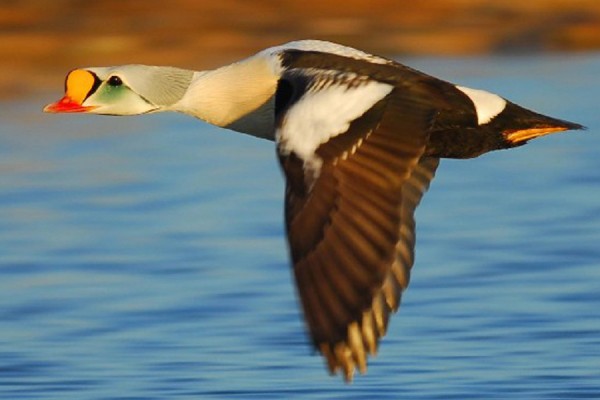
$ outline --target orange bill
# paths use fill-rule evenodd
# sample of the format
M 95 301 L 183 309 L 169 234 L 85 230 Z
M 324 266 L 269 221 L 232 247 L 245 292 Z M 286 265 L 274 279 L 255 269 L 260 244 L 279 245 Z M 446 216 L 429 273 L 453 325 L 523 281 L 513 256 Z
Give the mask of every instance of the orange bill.
M 55 113 L 64 113 L 87 112 L 95 108 L 94 106 L 83 106 L 82 104 L 92 91 L 95 85 L 96 79 L 92 73 L 88 71 L 80 69 L 75 69 L 67 75 L 65 86 L 65 93 L 64 97 L 57 101 L 48 105 L 44 108 L 44 112 Z

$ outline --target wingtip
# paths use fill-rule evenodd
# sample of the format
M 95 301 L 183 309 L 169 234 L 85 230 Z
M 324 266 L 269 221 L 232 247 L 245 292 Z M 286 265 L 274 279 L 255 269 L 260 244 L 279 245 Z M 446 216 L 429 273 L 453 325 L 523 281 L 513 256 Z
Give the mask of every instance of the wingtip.
M 326 362 L 327 371 L 333 376 L 341 370 L 345 383 L 352 383 L 354 376 L 357 370 L 362 376 L 367 373 L 369 356 L 375 356 L 377 352 L 378 341 L 385 333 L 385 327 L 380 324 L 387 325 L 387 318 L 383 316 L 378 308 L 383 308 L 384 304 L 378 305 L 380 300 L 375 302 L 375 312 L 372 310 L 364 311 L 362 321 L 355 321 L 347 326 L 347 339 L 335 343 L 323 342 L 316 345 Z M 379 314 L 378 317 L 373 314 Z

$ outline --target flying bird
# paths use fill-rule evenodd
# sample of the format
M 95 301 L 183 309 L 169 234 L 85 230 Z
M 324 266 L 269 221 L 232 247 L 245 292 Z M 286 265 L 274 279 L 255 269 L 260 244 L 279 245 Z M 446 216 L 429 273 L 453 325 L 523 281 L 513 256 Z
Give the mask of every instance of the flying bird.
M 280 165 L 286 180 L 285 199 L 285 223 L 292 267 L 310 338 L 316 349 L 324 356 L 330 373 L 341 371 L 348 382 L 356 370 L 366 373 L 368 356 L 377 353 L 379 339 L 385 334 L 390 314 L 397 310 L 414 262 L 415 228 L 414 212 L 434 176 L 440 158 L 473 158 L 490 151 L 521 146 L 529 140 L 558 131 L 584 129 L 581 125 L 535 113 L 490 92 L 460 86 L 438 79 L 389 59 L 330 42 L 311 40 L 301 40 L 266 49 L 244 60 L 210 71 L 196 71 L 164 66 L 131 65 L 73 69 L 66 77 L 64 98 L 43 108 L 45 112 L 132 115 L 168 111 L 182 112 L 217 126 L 275 141 Z

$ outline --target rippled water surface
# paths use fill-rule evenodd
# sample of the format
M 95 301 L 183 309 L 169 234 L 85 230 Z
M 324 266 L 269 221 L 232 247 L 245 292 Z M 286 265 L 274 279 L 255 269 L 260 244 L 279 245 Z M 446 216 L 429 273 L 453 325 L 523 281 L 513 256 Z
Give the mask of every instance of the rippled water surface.
M 600 398 L 600 55 L 561 57 L 446 59 L 413 59 L 412 65 L 455 82 L 494 91 L 530 108 L 585 124 L 590 129 L 541 139 L 522 148 L 487 155 L 475 160 L 443 162 L 417 214 L 418 228 L 417 260 L 410 288 L 368 373 L 349 385 L 327 375 L 321 359 L 311 353 L 298 309 L 287 260 L 282 223 L 283 183 L 271 143 L 221 130 L 180 115 L 155 115 L 131 118 L 43 115 L 40 107 L 60 93 L 17 103 L 3 103 L 0 112 L 0 398 L 4 399 L 343 398 L 470 399 L 557 399 Z

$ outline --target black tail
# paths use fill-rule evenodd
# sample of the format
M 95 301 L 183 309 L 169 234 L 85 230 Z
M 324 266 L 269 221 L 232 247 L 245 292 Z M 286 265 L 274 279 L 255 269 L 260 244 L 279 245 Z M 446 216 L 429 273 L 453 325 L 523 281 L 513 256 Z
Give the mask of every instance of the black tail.
M 506 107 L 500 115 L 493 120 L 492 124 L 497 131 L 501 132 L 508 146 L 506 147 L 512 147 L 524 144 L 529 140 L 542 136 L 557 132 L 569 130 L 581 130 L 586 128 L 582 125 L 564 120 L 554 118 L 540 114 L 522 107 L 510 102 L 508 102 Z

